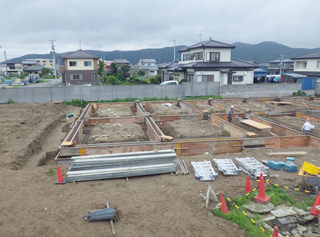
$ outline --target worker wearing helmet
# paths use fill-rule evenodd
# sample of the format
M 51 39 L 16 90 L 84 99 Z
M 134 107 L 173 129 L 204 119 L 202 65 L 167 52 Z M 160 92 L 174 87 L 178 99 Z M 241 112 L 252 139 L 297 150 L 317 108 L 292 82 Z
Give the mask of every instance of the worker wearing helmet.
M 307 118 L 305 123 L 303 125 L 301 129 L 304 131 L 308 132 L 316 127 L 310 123 L 310 119 L 308 118 Z
M 230 124 L 232 122 L 233 114 L 233 106 L 232 104 L 228 113 L 228 120 Z

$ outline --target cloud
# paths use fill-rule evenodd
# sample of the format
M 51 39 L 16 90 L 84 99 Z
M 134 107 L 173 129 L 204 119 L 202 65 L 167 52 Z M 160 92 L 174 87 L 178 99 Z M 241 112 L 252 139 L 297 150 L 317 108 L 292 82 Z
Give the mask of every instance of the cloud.
M 264 41 L 275 41 L 293 47 L 305 47 L 309 48 L 320 47 L 319 41 L 320 35 L 320 16 L 318 12 L 320 8 L 320 0 L 301 1 L 295 0 L 270 0 L 266 1 L 258 0 L 227 0 L 223 1 L 213 0 L 203 0 L 199 1 L 189 0 L 164 0 L 160 1 L 150 0 L 124 0 L 120 1 L 100 0 L 81 1 L 71 0 L 30 0 L 26 1 L 14 0 L 0 0 L 0 44 L 7 52 L 9 58 L 15 57 L 28 53 L 46 53 L 50 52 L 49 39 L 56 39 L 57 52 L 69 51 L 78 49 L 81 40 L 83 48 L 87 49 L 110 50 L 122 50 L 169 46 L 173 45 L 174 38 L 177 44 L 192 44 L 200 40 L 200 33 L 202 39 L 211 38 L 228 43 L 238 42 L 257 43 Z M 0 62 L 2 55 L 0 51 Z

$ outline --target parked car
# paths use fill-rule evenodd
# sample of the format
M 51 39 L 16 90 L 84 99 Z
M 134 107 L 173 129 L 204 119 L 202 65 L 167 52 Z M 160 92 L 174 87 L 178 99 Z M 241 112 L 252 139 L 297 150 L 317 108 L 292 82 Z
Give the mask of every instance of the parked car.
M 162 86 L 173 85 L 178 85 L 178 82 L 175 80 L 171 80 L 169 81 L 165 81 L 159 84 Z

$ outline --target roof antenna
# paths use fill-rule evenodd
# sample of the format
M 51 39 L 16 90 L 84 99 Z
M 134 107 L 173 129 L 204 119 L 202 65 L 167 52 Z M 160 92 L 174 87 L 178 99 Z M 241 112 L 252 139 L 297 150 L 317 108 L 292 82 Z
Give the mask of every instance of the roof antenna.
M 202 30 L 200 30 L 199 39 L 200 37 L 200 44 L 202 41 Z
M 79 49 L 83 48 L 82 47 L 82 42 L 80 38 L 79 45 Z

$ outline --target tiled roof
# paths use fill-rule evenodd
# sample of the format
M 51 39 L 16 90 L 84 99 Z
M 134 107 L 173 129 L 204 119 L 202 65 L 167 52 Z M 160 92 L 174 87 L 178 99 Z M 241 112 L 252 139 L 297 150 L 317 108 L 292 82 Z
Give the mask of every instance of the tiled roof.
M 218 41 L 215 41 L 210 39 L 210 40 L 205 41 L 201 42 L 198 43 L 190 46 L 186 48 L 179 50 L 179 52 L 182 52 L 187 51 L 192 49 L 203 48 L 235 48 L 235 46 L 230 44 L 223 43 Z
M 89 52 L 87 52 L 83 50 L 80 49 L 76 51 L 69 54 L 63 56 L 62 58 L 67 59 L 98 59 L 98 57 L 88 53 Z
M 316 51 L 318 52 L 315 52 L 299 56 L 291 58 L 294 59 L 314 59 L 312 58 L 318 59 L 316 58 L 320 59 L 320 51 Z

